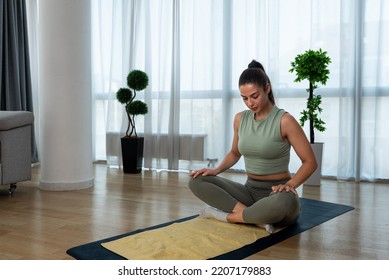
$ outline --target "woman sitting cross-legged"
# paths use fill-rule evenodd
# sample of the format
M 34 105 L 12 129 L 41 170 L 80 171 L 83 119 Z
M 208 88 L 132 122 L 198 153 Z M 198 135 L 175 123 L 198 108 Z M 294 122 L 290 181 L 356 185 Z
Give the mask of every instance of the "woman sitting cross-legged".
M 291 225 L 297 221 L 300 211 L 300 203 L 296 190 L 317 168 L 316 160 L 310 145 L 301 127 L 294 117 L 276 106 L 273 95 L 270 81 L 261 64 L 254 59 L 242 73 L 239 80 L 239 88 L 241 96 L 248 109 L 236 114 L 233 125 L 234 129 L 232 148 L 220 164 L 214 169 L 202 169 L 191 172 L 189 186 L 192 192 L 209 206 L 200 212 L 200 216 L 207 218 L 214 218 L 225 222 L 255 224 L 264 228 L 271 234 L 275 227 L 285 227 Z M 245 184 L 232 181 L 217 175 L 230 168 L 236 163 L 243 155 L 247 176 L 247 180 Z M 293 177 L 288 170 L 291 146 L 301 160 L 301 165 Z

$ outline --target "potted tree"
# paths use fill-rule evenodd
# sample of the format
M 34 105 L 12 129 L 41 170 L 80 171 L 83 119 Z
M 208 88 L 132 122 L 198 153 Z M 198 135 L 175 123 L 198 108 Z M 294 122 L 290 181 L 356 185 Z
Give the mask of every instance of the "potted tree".
M 318 88 L 318 84 L 326 85 L 330 72 L 327 66 L 332 62 L 326 51 L 322 51 L 322 48 L 316 51 L 310 49 L 302 54 L 297 55 L 291 63 L 292 68 L 288 71 L 292 73 L 295 72 L 296 76 L 294 82 L 300 82 L 307 79 L 309 83 L 309 88 L 307 89 L 308 97 L 305 109 L 301 113 L 300 124 L 304 127 L 305 122 L 309 120 L 309 136 L 310 142 L 318 163 L 318 168 L 305 183 L 308 185 L 320 185 L 321 169 L 323 147 L 323 143 L 319 143 L 315 142 L 315 130 L 322 132 L 325 131 L 325 122 L 318 115 L 322 113 L 321 102 L 321 95 L 315 95 L 314 90 Z
M 135 119 L 136 115 L 144 115 L 148 113 L 148 109 L 147 104 L 139 100 L 135 100 L 137 92 L 144 90 L 148 85 L 149 79 L 147 74 L 140 70 L 132 70 L 127 77 L 127 86 L 129 87 L 119 89 L 116 94 L 117 100 L 124 105 L 128 120 L 128 124 L 125 136 L 121 138 L 123 169 L 124 173 L 137 173 L 141 172 L 142 168 L 144 137 L 138 137 L 136 130 Z

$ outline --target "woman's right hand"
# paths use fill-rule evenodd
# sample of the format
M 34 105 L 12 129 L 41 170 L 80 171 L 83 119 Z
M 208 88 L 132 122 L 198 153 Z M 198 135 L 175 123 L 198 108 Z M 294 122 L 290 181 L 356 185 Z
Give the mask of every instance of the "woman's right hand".
M 217 173 L 214 169 L 210 169 L 205 168 L 201 169 L 193 171 L 190 173 L 188 174 L 192 177 L 195 178 L 200 175 L 205 176 L 216 176 L 217 174 Z

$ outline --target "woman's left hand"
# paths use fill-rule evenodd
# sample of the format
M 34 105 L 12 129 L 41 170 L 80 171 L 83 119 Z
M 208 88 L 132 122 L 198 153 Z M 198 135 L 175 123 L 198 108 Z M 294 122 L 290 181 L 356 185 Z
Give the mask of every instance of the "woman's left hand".
M 291 192 L 296 195 L 297 195 L 297 191 L 292 187 L 288 185 L 282 184 L 280 184 L 276 186 L 272 186 L 272 191 L 275 193 L 283 192 L 283 191 L 287 192 Z

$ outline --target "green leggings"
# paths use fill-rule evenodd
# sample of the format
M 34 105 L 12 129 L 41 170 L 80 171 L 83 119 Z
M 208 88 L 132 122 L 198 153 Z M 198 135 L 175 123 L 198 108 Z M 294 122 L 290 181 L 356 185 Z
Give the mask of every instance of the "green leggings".
M 298 196 L 290 192 L 273 193 L 271 187 L 275 185 L 286 183 L 287 179 L 279 181 L 259 181 L 248 178 L 244 185 L 218 176 L 200 176 L 195 178 L 191 178 L 189 182 L 189 187 L 196 196 L 207 204 L 225 212 L 231 213 L 237 203 L 240 202 L 248 207 L 243 211 L 243 219 L 246 223 L 259 225 L 268 224 L 272 224 L 278 227 L 286 227 L 296 222 L 300 213 L 300 202 Z

